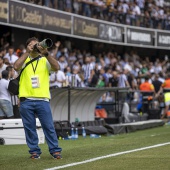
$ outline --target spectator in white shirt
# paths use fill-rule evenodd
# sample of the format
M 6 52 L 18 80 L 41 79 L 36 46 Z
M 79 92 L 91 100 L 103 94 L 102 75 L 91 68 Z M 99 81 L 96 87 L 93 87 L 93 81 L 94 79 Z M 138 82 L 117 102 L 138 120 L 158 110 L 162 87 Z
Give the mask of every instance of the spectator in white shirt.
M 130 86 L 127 79 L 127 75 L 126 75 L 128 72 L 128 70 L 122 70 L 124 71 L 120 71 L 118 81 L 118 87 L 122 88 L 123 87 L 130 87 Z
M 66 77 L 63 71 L 59 70 L 58 71 L 51 74 L 50 77 L 50 88 L 53 88 L 62 87 L 63 83 L 66 81 Z
M 145 0 L 136 0 L 137 4 L 139 7 L 142 12 L 144 10 L 144 6 Z
M 1 74 L 3 70 L 6 70 L 7 65 L 5 64 L 4 63 L 3 59 L 4 58 L 0 57 L 0 77 L 1 79 Z
M 59 67 L 60 65 L 60 70 L 64 72 L 64 70 L 68 65 L 68 64 L 64 55 L 63 54 L 59 56 L 61 57 L 58 58 Z
M 155 0 L 157 6 L 163 7 L 164 5 L 164 0 Z
M 13 65 L 18 58 L 14 53 L 14 48 L 13 47 L 9 47 L 8 52 L 4 57 L 5 61 L 6 62 L 4 63 L 9 62 L 10 65 Z
M 138 3 L 134 3 L 134 6 L 133 11 L 135 15 L 141 15 L 141 11 L 138 5 L 136 4 Z
M 11 101 L 11 96 L 8 90 L 9 80 L 9 72 L 7 70 L 3 70 L 5 71 L 2 71 L 2 79 L 0 79 L 0 88 L 1 86 L 0 91 L 0 119 L 7 118 L 5 117 L 9 118 L 12 118 L 14 116 L 13 111 L 13 109 Z
M 70 52 L 70 54 L 68 58 L 68 61 L 69 65 L 73 65 L 73 64 L 77 59 L 75 53 L 76 52 Z
M 124 15 L 125 14 L 128 12 L 129 8 L 129 6 L 125 0 L 123 4 L 122 5 Z

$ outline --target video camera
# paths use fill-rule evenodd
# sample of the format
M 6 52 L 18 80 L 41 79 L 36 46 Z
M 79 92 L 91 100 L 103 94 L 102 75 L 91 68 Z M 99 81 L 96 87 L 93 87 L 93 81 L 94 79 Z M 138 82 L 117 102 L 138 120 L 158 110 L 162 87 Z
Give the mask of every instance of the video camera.
M 48 39 L 45 39 L 42 41 L 34 45 L 34 50 L 35 50 L 40 53 L 40 52 L 37 47 L 37 45 L 38 45 L 44 48 L 48 48 L 52 47 L 53 43 L 51 39 L 47 38 Z

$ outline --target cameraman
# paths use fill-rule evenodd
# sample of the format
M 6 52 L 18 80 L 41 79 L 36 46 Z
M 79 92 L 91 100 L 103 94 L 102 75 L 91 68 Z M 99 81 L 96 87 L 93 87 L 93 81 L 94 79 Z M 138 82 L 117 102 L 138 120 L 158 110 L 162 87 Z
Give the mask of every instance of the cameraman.
M 32 159 L 36 159 L 40 158 L 41 150 L 38 145 L 38 137 L 36 131 L 36 121 L 35 114 L 39 119 L 41 123 L 46 139 L 49 149 L 50 154 L 56 159 L 61 159 L 61 151 L 62 149 L 58 146 L 58 142 L 56 133 L 54 128 L 51 110 L 49 101 L 50 97 L 49 86 L 49 74 L 50 70 L 56 71 L 60 69 L 57 61 L 49 55 L 47 48 L 45 48 L 39 43 L 37 38 L 33 37 L 27 40 L 26 45 L 27 48 L 25 53 L 14 63 L 14 69 L 17 71 L 21 70 L 25 65 L 26 63 L 40 55 L 42 57 L 29 64 L 24 70 L 20 78 L 19 92 L 20 104 L 20 112 L 24 127 L 25 131 L 26 139 L 27 144 L 30 149 L 29 152 Z

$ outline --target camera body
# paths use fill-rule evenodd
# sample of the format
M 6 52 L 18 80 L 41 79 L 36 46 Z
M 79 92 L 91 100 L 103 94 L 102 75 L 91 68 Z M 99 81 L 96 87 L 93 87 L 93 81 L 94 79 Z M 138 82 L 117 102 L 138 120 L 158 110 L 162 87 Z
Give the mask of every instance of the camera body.
M 52 47 L 53 43 L 51 39 L 47 38 L 48 39 L 45 39 L 42 41 L 34 45 L 34 50 L 40 53 L 39 49 L 38 51 L 37 45 L 38 45 L 44 48 L 48 48 Z

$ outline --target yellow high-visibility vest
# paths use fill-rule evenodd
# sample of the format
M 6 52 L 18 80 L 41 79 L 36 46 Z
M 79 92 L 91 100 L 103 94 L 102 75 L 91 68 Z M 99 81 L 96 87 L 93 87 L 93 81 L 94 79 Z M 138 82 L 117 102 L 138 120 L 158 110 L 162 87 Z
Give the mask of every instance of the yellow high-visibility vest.
M 42 57 L 37 60 L 36 60 L 28 65 L 24 70 L 21 75 L 19 85 L 19 97 L 34 98 L 50 98 L 49 85 L 49 71 L 47 65 L 47 59 L 44 57 Z M 39 80 L 39 86 L 38 88 L 34 88 L 32 87 L 32 83 L 31 78 L 35 76 L 37 76 Z M 25 64 L 30 61 L 30 58 L 28 57 L 25 62 Z M 35 69 L 35 74 L 34 72 Z

